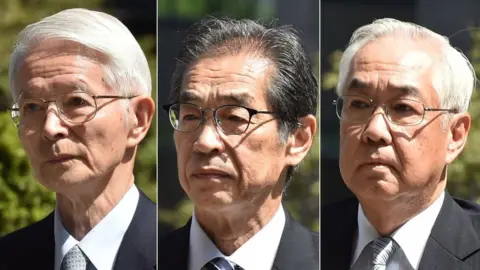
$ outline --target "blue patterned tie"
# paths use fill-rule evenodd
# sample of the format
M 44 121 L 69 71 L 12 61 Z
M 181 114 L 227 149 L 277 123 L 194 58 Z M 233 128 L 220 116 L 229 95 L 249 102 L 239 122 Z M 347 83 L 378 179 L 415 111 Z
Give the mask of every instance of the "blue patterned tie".
M 220 257 L 216 257 L 218 258 L 215 258 L 206 263 L 201 269 L 202 270 L 242 270 L 244 269 L 237 265 L 234 267 L 233 268 L 227 259 Z
M 398 247 L 391 237 L 384 237 L 383 238 L 379 238 L 373 241 L 371 244 L 373 252 L 372 262 L 373 264 L 373 270 L 385 270 L 388 261 L 392 256 Z
M 62 262 L 61 269 L 62 270 L 86 270 L 87 268 L 88 258 L 86 257 L 78 246 L 79 245 L 76 245 L 70 249 L 65 255 Z

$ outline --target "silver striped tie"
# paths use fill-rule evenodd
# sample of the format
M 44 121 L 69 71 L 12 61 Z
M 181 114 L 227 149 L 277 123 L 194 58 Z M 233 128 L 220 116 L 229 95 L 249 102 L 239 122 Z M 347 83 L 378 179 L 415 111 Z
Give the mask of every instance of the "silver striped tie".
M 215 258 L 206 263 L 201 269 L 202 270 L 242 270 L 244 269 L 237 265 L 236 265 L 233 267 L 227 259 L 220 257 L 216 257 L 218 258 Z
M 372 261 L 373 265 L 373 270 L 385 270 L 388 261 L 397 249 L 397 245 L 394 242 L 392 238 L 388 237 L 383 237 L 385 238 L 379 238 L 373 241 L 371 245 L 372 245 L 373 255 Z

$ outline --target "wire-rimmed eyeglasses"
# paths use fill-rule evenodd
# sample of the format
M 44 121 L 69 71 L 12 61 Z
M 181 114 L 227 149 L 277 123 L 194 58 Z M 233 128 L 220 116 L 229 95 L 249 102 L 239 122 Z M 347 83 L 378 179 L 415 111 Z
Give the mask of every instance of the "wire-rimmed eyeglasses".
M 130 99 L 137 96 L 100 95 L 91 95 L 85 92 L 72 92 L 69 93 L 58 95 L 53 99 L 47 100 L 43 98 L 25 98 L 20 95 L 17 102 L 13 104 L 10 110 L 12 120 L 17 127 L 21 124 L 25 126 L 33 126 L 39 123 L 43 123 L 49 103 L 55 103 L 60 117 L 65 121 L 74 124 L 81 124 L 91 120 L 95 117 L 97 110 L 97 104 L 96 99 L 105 99 L 109 98 L 122 99 Z
M 392 123 L 402 126 L 411 126 L 420 124 L 422 122 L 427 111 L 438 111 L 452 113 L 458 113 L 458 109 L 429 108 L 419 101 L 411 99 L 392 99 L 381 105 L 376 104 L 371 98 L 365 96 L 351 95 L 346 95 L 340 97 L 332 103 L 336 106 L 336 113 L 339 118 L 344 121 L 362 124 L 367 122 L 379 106 L 383 107 L 387 119 Z
M 168 113 L 170 122 L 174 129 L 183 132 L 191 132 L 197 130 L 206 120 L 206 111 L 211 110 L 213 111 L 214 124 L 226 135 L 234 134 L 237 135 L 244 133 L 248 128 L 251 122 L 252 117 L 256 114 L 275 114 L 274 112 L 268 111 L 261 111 L 238 105 L 224 105 L 215 109 L 209 108 L 203 108 L 197 105 L 190 103 L 176 103 L 164 105 L 163 109 Z

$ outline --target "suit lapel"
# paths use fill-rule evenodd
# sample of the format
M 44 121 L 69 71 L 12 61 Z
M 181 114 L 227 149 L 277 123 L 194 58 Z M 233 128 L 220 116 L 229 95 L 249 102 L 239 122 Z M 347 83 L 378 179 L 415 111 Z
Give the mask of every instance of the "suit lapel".
M 480 240 L 472 224 L 471 220 L 463 209 L 452 199 L 448 193 L 445 193 L 444 201 L 440 212 L 433 227 L 422 257 L 420 264 L 419 269 L 470 269 L 472 268 L 463 261 L 473 253 L 480 250 Z
M 171 233 L 166 236 L 163 240 L 159 241 L 158 250 L 158 270 L 168 270 L 172 269 L 179 270 L 187 270 L 188 265 L 189 247 L 189 236 L 190 234 L 191 218 L 186 225 Z
M 274 262 L 272 268 L 278 270 L 287 270 L 300 269 L 307 270 L 319 268 L 318 261 L 318 234 L 309 231 L 293 219 L 288 212 L 285 211 L 285 225 Z
M 114 268 L 115 270 L 146 269 L 150 270 L 155 269 L 156 259 L 156 228 L 157 224 L 156 215 L 156 206 L 139 190 L 140 195 L 137 207 L 134 215 L 121 243 L 116 259 Z
M 322 210 L 321 219 L 321 233 L 321 264 L 323 269 L 346 270 L 350 268 L 350 264 L 353 254 L 353 242 L 357 229 L 358 200 L 354 199 L 350 199 L 343 202 L 335 204 Z

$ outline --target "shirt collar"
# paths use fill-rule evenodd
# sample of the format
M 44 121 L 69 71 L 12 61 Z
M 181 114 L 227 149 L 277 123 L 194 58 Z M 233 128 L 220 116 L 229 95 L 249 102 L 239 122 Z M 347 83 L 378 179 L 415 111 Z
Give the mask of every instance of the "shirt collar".
M 418 269 L 419 263 L 424 251 L 425 246 L 434 224 L 443 204 L 445 194 L 444 190 L 437 199 L 428 207 L 408 221 L 398 229 L 390 236 L 399 244 L 408 260 L 414 269 Z M 358 212 L 358 232 L 357 241 L 353 258 L 352 265 L 357 260 L 365 246 L 375 239 L 381 236 L 380 235 L 371 224 L 366 217 L 360 204 L 359 203 Z
M 78 244 L 80 248 L 89 259 L 96 269 L 112 269 L 116 255 L 125 234 L 128 228 L 136 210 L 139 198 L 139 192 L 134 183 L 124 196 L 112 210 L 93 228 L 89 231 L 81 241 L 78 241 L 64 228 L 59 215 L 57 205 L 54 214 L 55 259 L 55 270 L 60 269 L 61 263 L 66 253 L 74 246 Z
M 194 212 L 192 219 L 190 230 L 189 253 L 189 270 L 195 270 L 200 269 L 207 262 L 216 257 L 223 257 L 247 270 L 258 269 L 271 269 L 273 264 L 283 231 L 285 224 L 285 213 L 281 204 L 272 219 L 258 232 L 232 254 L 228 257 L 221 253 L 197 222 Z

